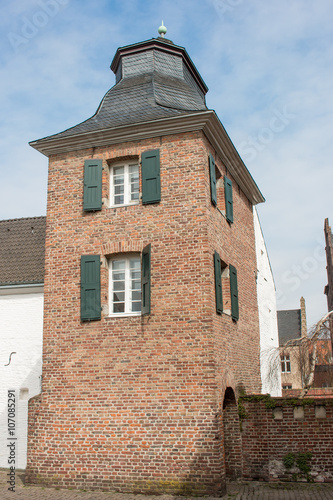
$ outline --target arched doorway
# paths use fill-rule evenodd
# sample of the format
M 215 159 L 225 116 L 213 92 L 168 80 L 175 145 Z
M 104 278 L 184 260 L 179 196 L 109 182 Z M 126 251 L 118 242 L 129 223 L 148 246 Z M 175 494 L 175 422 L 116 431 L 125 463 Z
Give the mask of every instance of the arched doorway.
M 242 460 L 241 437 L 240 424 L 238 412 L 238 408 L 234 392 L 232 388 L 228 387 L 225 392 L 223 404 L 223 417 L 224 439 L 225 460 L 226 478 L 227 481 L 234 481 L 242 477 Z

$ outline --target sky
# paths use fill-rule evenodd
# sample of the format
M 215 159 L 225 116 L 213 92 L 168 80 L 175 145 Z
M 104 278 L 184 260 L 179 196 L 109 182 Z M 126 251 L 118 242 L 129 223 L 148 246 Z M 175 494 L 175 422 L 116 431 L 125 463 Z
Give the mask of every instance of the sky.
M 47 158 L 29 146 L 28 142 L 59 132 L 77 124 L 93 115 L 104 95 L 116 82 L 109 66 L 117 48 L 159 36 L 157 30 L 163 20 L 168 31 L 166 37 L 186 49 L 209 89 L 206 99 L 208 108 L 215 110 L 267 201 L 257 207 L 276 285 L 278 309 L 298 309 L 301 295 L 306 299 L 308 327 L 327 312 L 326 296 L 322 293 L 327 282 L 324 234 L 323 230 L 325 217 L 333 226 L 331 150 L 333 130 L 333 1 L 327 0 L 167 0 L 0 0 L 0 149 L 0 219 L 40 216 L 46 214 Z

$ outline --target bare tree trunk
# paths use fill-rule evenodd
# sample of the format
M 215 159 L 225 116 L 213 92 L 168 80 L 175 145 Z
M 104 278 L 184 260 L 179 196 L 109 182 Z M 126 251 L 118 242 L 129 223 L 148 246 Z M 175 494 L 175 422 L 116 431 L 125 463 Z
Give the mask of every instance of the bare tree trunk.
M 317 344 L 318 338 L 321 332 L 322 332 L 322 328 L 324 324 L 327 320 L 333 313 L 333 311 L 330 311 L 317 323 L 314 334 L 311 338 L 311 343 L 313 347 L 312 356 L 311 362 L 309 367 L 309 371 L 305 385 L 302 391 L 301 390 L 300 398 L 304 397 L 307 393 L 314 381 L 314 377 L 316 361 Z

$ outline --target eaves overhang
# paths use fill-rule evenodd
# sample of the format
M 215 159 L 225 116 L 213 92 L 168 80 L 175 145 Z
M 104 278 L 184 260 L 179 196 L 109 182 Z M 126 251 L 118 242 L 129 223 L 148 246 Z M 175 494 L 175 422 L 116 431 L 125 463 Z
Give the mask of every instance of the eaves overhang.
M 78 150 L 111 145 L 123 142 L 137 141 L 149 138 L 186 132 L 201 131 L 205 134 L 207 138 L 231 175 L 251 202 L 255 205 L 265 201 L 263 196 L 254 180 L 241 158 L 214 110 L 207 110 L 181 115 L 112 128 L 112 127 L 60 137 L 53 136 L 30 142 L 31 146 L 46 156 L 56 155 Z
M 0 296 L 9 295 L 23 295 L 30 294 L 43 293 L 44 289 L 44 285 L 43 281 L 38 283 L 28 283 L 12 284 L 8 284 L 0 285 Z

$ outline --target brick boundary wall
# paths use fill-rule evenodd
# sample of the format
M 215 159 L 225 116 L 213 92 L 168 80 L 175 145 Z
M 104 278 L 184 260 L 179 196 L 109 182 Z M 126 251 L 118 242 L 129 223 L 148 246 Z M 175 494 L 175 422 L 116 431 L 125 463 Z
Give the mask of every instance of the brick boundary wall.
M 303 399 L 287 398 L 273 398 L 261 395 L 241 398 L 239 402 L 239 411 L 241 418 L 243 466 L 243 480 L 333 482 L 333 398 L 307 398 Z
M 333 388 L 329 388 L 325 387 L 323 388 L 319 387 L 317 388 L 311 388 L 307 393 L 307 398 L 333 398 Z M 285 397 L 299 397 L 302 390 L 298 389 L 285 389 L 287 390 L 283 390 L 283 392 L 282 396 Z

